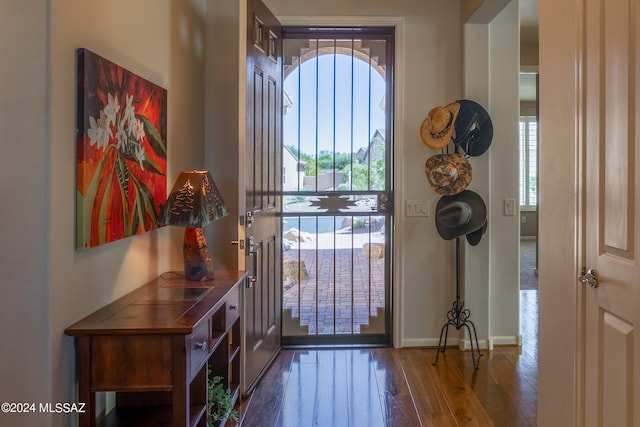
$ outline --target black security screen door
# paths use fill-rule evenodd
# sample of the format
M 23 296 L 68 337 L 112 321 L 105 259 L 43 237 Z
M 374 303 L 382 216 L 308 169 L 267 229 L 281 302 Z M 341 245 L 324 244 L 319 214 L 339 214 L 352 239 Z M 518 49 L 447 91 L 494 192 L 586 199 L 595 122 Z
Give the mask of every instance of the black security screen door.
M 291 345 L 391 344 L 391 263 L 393 180 L 392 158 L 393 78 L 393 28 L 283 28 L 284 71 L 282 173 L 283 183 L 282 343 Z

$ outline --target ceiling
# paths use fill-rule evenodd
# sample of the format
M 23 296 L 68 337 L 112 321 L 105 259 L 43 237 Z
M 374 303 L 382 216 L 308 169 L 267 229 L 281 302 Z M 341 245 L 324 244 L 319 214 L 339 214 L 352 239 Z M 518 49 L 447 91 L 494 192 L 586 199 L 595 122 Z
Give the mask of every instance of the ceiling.
M 538 30 L 539 17 L 538 12 L 538 0 L 519 0 L 520 22 L 520 44 L 537 44 L 539 35 Z M 520 99 L 523 101 L 536 101 L 536 74 L 520 74 Z
M 538 0 L 519 0 L 520 22 L 520 35 L 521 43 L 538 43 L 538 24 L 539 20 L 538 9 Z

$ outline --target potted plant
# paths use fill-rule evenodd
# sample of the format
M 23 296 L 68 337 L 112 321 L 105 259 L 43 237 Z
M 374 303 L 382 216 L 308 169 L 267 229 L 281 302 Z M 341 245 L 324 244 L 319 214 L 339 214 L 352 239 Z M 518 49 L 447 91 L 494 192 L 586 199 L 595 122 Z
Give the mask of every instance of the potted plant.
M 223 378 L 220 376 L 212 376 L 210 374 L 207 386 L 208 390 L 207 415 L 207 427 L 213 427 L 221 425 L 228 420 L 237 421 L 238 414 L 233 405 L 230 388 L 226 390 L 222 382 Z

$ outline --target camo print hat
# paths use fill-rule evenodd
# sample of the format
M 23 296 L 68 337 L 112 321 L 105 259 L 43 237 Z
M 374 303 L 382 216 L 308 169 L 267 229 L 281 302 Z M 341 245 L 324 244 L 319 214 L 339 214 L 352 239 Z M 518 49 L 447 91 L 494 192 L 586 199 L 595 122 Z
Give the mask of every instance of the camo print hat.
M 472 168 L 469 160 L 462 155 L 455 153 L 449 154 L 440 154 L 432 156 L 425 162 L 425 173 L 432 188 L 435 192 L 441 195 L 455 195 L 466 189 L 472 180 Z

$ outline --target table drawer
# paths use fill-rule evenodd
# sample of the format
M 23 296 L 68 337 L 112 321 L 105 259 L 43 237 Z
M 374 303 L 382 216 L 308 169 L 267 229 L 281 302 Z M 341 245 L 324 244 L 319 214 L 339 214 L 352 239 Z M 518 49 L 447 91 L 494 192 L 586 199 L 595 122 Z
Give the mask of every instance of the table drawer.
M 209 329 L 208 320 L 196 328 L 192 334 L 188 336 L 187 340 L 188 344 L 188 349 L 190 372 L 190 377 L 192 377 L 198 372 L 209 353 Z
M 239 286 L 236 286 L 230 290 L 227 296 L 226 303 L 226 329 L 229 329 L 238 318 L 240 315 L 240 303 Z

